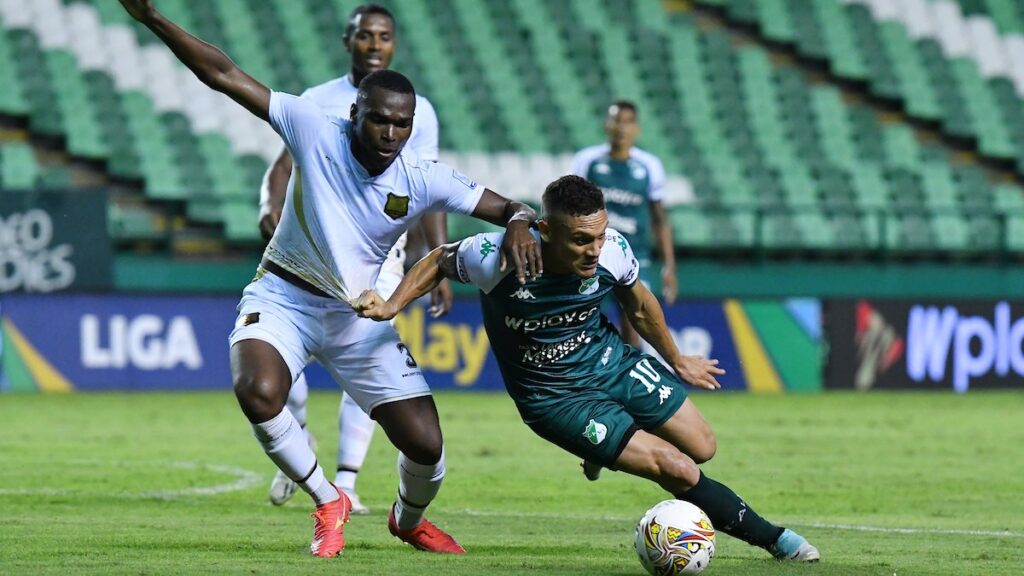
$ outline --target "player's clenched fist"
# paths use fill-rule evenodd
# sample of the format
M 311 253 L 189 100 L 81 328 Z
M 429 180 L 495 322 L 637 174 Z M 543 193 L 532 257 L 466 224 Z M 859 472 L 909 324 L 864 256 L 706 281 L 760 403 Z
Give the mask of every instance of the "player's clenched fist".
M 534 280 L 543 272 L 543 267 L 540 246 L 536 239 L 530 232 L 529 222 L 524 220 L 514 220 L 508 224 L 507 230 L 502 243 L 500 258 L 500 268 L 503 272 L 511 264 L 515 266 L 517 278 L 520 284 L 525 284 L 527 277 Z
M 386 321 L 390 320 L 397 314 L 397 310 L 380 296 L 376 291 L 367 289 L 356 300 L 351 303 L 352 307 L 360 317 L 369 318 L 378 321 Z
M 678 376 L 691 385 L 702 388 L 713 390 L 721 387 L 714 376 L 725 374 L 725 370 L 718 367 L 719 360 L 713 359 L 706 359 L 701 356 L 682 356 L 673 368 Z
M 141 22 L 144 22 L 148 19 L 156 12 L 153 6 L 151 0 L 120 0 L 120 2 L 127 12 L 135 19 Z

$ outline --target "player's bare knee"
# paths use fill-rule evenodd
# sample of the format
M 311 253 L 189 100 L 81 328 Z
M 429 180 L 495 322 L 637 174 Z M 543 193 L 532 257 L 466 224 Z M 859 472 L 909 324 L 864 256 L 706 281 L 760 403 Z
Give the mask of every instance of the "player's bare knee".
M 406 456 L 406 457 L 419 464 L 428 465 L 436 464 L 441 458 L 443 449 L 443 443 L 439 428 L 435 434 L 428 433 L 414 439 L 406 444 L 401 450 Z
M 676 493 L 690 489 L 699 481 L 700 472 L 694 460 L 685 454 L 673 448 L 666 448 L 655 451 L 653 455 L 659 475 L 658 483 L 670 492 Z
M 717 441 L 713 433 L 709 430 L 701 440 L 690 456 L 697 464 L 701 464 L 710 460 L 715 456 L 717 449 Z
M 280 384 L 268 378 L 262 378 L 253 374 L 238 374 L 234 382 L 234 391 L 237 399 L 243 411 L 252 422 L 261 422 L 271 419 L 284 409 L 287 396 L 287 390 L 283 390 Z
M 402 452 L 408 458 L 417 464 L 428 465 L 436 464 L 440 460 L 442 452 L 439 446 L 438 448 L 423 446 L 424 447 L 415 446 L 407 449 L 403 449 Z

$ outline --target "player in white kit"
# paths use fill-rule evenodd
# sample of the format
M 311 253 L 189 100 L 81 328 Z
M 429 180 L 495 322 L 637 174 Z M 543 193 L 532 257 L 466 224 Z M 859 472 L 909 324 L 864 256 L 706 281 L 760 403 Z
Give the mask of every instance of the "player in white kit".
M 425 509 L 437 494 L 445 474 L 443 442 L 436 406 L 420 370 L 391 325 L 357 317 L 348 301 L 374 286 L 389 247 L 427 210 L 465 213 L 507 227 L 501 249 L 503 263 L 514 264 L 519 282 L 542 273 L 539 245 L 528 229 L 536 214 L 526 205 L 503 198 L 444 164 L 424 161 L 403 148 L 412 130 L 416 100 L 412 85 L 403 75 L 382 69 L 363 78 L 348 120 L 328 116 L 311 100 L 272 91 L 249 76 L 218 49 L 190 35 L 155 10 L 149 0 L 119 0 L 131 16 L 148 27 L 205 85 L 224 93 L 275 128 L 290 149 L 294 166 L 280 223 L 267 249 L 255 280 L 244 290 L 235 329 L 230 336 L 232 376 L 237 399 L 265 453 L 316 502 L 312 555 L 334 557 L 346 546 L 342 529 L 350 514 L 351 501 L 326 478 L 295 417 L 285 407 L 288 390 L 311 356 L 316 358 L 369 415 L 377 421 L 398 450 L 399 490 L 387 522 L 390 533 L 421 550 L 458 554 L 466 552 L 453 538 L 423 518 Z
M 395 24 L 393 15 L 384 7 L 372 3 L 357 6 L 350 14 L 343 41 L 351 57 L 350 74 L 307 89 L 301 96 L 314 100 L 328 115 L 346 118 L 356 99 L 358 83 L 369 73 L 389 67 L 395 48 Z M 368 514 L 369 510 L 362 502 L 355 489 L 356 477 L 365 459 L 376 425 L 349 394 L 343 394 L 338 417 L 339 436 L 335 484 L 350 497 L 354 514 Z M 266 240 L 271 238 L 281 217 L 288 180 L 292 171 L 291 156 L 286 147 L 268 170 L 261 189 L 259 227 Z M 415 152 L 421 160 L 437 161 L 439 153 L 438 119 L 432 105 L 426 98 L 416 95 L 416 118 L 406 149 Z M 389 296 L 404 276 L 406 234 L 403 234 L 391 249 L 378 277 L 376 289 L 380 294 Z M 420 226 L 412 230 L 425 236 L 428 251 L 447 242 L 445 213 L 424 214 Z M 304 372 L 300 374 L 290 389 L 287 407 L 306 430 L 308 388 Z M 278 469 L 270 486 L 269 499 L 274 505 L 281 505 L 290 499 L 299 486 Z M 447 313 L 452 301 L 451 285 L 446 281 L 432 293 L 431 315 L 437 317 Z M 313 437 L 306 431 L 310 444 L 316 450 Z

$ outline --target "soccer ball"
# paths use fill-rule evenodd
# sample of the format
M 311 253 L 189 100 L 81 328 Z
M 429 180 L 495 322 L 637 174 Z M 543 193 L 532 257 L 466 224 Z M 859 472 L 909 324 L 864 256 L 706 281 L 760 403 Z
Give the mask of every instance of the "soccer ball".
M 652 576 L 670 576 L 700 573 L 707 567 L 714 555 L 715 547 L 715 531 L 706 514 L 697 506 L 681 500 L 665 500 L 647 511 L 636 526 L 635 547 L 641 564 Z

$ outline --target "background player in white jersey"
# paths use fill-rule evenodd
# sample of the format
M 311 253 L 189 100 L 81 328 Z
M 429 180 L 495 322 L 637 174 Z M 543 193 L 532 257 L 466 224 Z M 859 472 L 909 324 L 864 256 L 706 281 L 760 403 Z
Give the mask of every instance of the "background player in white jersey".
M 389 68 L 395 49 L 395 24 L 393 15 L 385 8 L 376 4 L 362 4 L 350 13 L 343 42 L 351 57 L 350 73 L 308 89 L 301 96 L 314 100 L 328 115 L 346 118 L 356 98 L 359 83 L 368 73 Z M 370 511 L 361 501 L 355 489 L 356 477 L 365 459 L 376 425 L 348 394 L 343 394 L 338 417 L 339 438 L 337 457 L 337 472 L 334 483 L 351 498 L 353 514 L 366 514 Z M 259 227 L 265 239 L 270 240 L 280 220 L 288 182 L 292 169 L 292 158 L 286 146 L 265 175 L 260 197 Z M 437 161 L 439 153 L 439 133 L 437 116 L 430 101 L 417 94 L 416 103 L 416 119 L 406 148 L 415 152 L 422 160 Z M 390 295 L 404 274 L 407 234 L 403 234 L 391 249 L 378 277 L 376 288 L 382 295 Z M 424 214 L 420 226 L 413 227 L 410 232 L 424 237 L 428 250 L 447 242 L 446 219 L 443 211 Z M 294 382 L 290 391 L 287 406 L 305 430 L 308 386 L 303 372 Z M 271 484 L 269 498 L 274 505 L 281 505 L 290 499 L 298 487 L 284 472 L 278 470 Z M 450 284 L 446 282 L 433 292 L 430 312 L 435 318 L 444 315 L 450 308 L 453 299 Z M 315 447 L 314 439 L 309 435 L 310 445 Z
M 605 123 L 605 131 L 608 137 L 607 143 L 586 148 L 578 152 L 574 158 L 572 173 L 588 180 L 600 187 L 604 194 L 610 226 L 623 235 L 631 245 L 644 273 L 640 280 L 650 287 L 651 283 L 646 271 L 652 270 L 651 232 L 662 257 L 662 298 L 669 304 L 674 302 L 677 292 L 677 284 L 672 233 L 662 201 L 666 177 L 662 163 L 656 156 L 634 146 L 640 131 L 637 108 L 633 102 L 621 100 L 610 104 Z M 620 325 L 623 339 L 635 347 L 640 346 L 640 338 L 624 314 Z
M 334 557 L 346 546 L 342 529 L 350 514 L 351 501 L 327 479 L 295 418 L 285 407 L 288 390 L 311 356 L 317 358 L 335 379 L 381 426 L 398 451 L 399 490 L 387 522 L 390 533 L 423 551 L 465 553 L 453 538 L 423 518 L 425 509 L 437 494 L 445 474 L 443 442 L 436 407 L 422 373 L 392 326 L 357 317 L 347 301 L 373 286 L 389 248 L 425 211 L 438 210 L 468 213 L 492 223 L 507 225 L 501 259 L 514 263 L 519 280 L 542 273 L 540 247 L 528 229 L 536 214 L 526 205 L 503 198 L 443 164 L 424 161 L 403 149 L 413 127 L 416 99 L 412 85 L 403 75 L 383 69 L 364 77 L 348 121 L 327 115 L 311 100 L 271 91 L 239 68 L 221 51 L 189 34 L 154 9 L 150 0 L 119 0 L 131 16 L 148 27 L 205 85 L 224 93 L 275 128 L 291 150 L 294 166 L 280 223 L 267 249 L 256 277 L 244 291 L 235 328 L 231 335 L 231 365 L 236 397 L 265 453 L 316 502 L 312 555 Z

